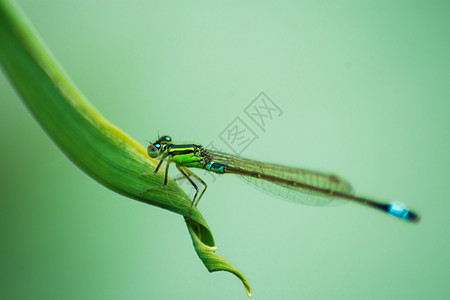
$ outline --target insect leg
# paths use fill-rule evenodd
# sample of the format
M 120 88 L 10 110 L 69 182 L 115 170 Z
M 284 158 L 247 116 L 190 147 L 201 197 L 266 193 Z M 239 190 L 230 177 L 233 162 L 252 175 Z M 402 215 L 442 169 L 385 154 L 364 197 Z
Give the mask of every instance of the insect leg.
M 150 187 L 145 190 L 139 193 L 144 193 L 150 190 L 155 189 L 163 188 L 163 187 L 167 186 L 168 172 L 169 166 L 172 160 L 168 159 L 166 165 L 164 181 L 163 185 L 160 186 Z M 160 163 L 158 165 L 156 170 L 158 170 L 158 169 L 162 163 L 164 159 L 161 159 Z
M 154 173 L 157 173 L 163 162 L 167 156 L 167 154 L 166 154 L 162 156 L 156 168 L 155 169 Z
M 207 184 L 200 178 L 194 173 L 192 172 L 188 169 L 186 167 L 180 166 L 188 175 L 193 177 L 199 181 L 204 187 L 204 188 L 200 195 L 197 199 L 194 205 L 197 206 L 200 200 L 205 192 L 207 188 Z
M 191 204 L 187 218 L 190 218 L 191 213 L 192 209 L 193 206 L 196 201 L 196 200 L 198 193 L 198 186 L 194 183 L 190 177 L 190 176 L 194 174 L 187 169 L 183 167 L 176 164 L 176 166 L 179 171 L 191 184 L 195 189 L 196 191 L 191 203 Z

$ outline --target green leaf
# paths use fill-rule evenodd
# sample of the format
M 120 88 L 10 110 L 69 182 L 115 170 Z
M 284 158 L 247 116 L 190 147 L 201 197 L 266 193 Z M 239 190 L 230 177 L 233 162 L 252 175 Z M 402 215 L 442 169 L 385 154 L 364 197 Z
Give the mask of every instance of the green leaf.
M 170 180 L 167 188 L 156 189 L 142 193 L 148 187 L 162 185 L 164 177 L 162 170 L 153 175 L 157 162 L 147 156 L 145 148 L 101 116 L 86 99 L 65 73 L 19 8 L 10 1 L 0 0 L 0 62 L 3 70 L 30 111 L 41 126 L 68 158 L 88 175 L 110 189 L 127 197 L 166 209 L 184 216 L 188 216 L 192 201 L 175 182 Z M 231 272 L 240 278 L 250 297 L 250 288 L 244 276 L 226 260 L 214 253 L 216 249 L 212 233 L 200 212 L 194 206 L 189 220 L 185 218 L 188 230 L 192 238 L 194 247 L 199 257 L 210 272 L 221 270 Z

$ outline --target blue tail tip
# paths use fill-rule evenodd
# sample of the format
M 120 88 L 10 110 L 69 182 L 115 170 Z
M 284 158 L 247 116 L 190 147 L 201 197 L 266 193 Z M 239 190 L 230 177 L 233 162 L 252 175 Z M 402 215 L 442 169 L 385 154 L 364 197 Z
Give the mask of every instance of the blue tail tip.
M 389 205 L 389 208 L 388 213 L 396 217 L 403 219 L 407 221 L 417 222 L 421 219 L 420 218 L 417 214 L 406 208 L 403 204 L 399 203 L 396 202 Z

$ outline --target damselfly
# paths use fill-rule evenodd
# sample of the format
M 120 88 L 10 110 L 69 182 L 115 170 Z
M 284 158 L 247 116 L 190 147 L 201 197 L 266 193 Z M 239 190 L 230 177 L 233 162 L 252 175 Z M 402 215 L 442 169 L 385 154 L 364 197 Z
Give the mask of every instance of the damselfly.
M 173 144 L 171 136 L 162 136 L 148 146 L 148 156 L 161 159 L 154 172 L 158 172 L 163 162 L 167 161 L 166 165 L 164 182 L 162 186 L 148 188 L 146 191 L 167 186 L 169 164 L 174 163 L 179 172 L 189 181 L 196 191 L 191 204 L 197 206 L 207 187 L 206 183 L 187 168 L 199 168 L 219 174 L 235 174 L 240 175 L 253 185 L 276 196 L 301 203 L 317 205 L 330 203 L 340 199 L 359 203 L 366 206 L 374 208 L 407 221 L 419 222 L 419 216 L 399 203 L 386 203 L 354 195 L 351 185 L 345 180 L 335 175 L 308 170 L 260 162 L 206 149 L 202 145 L 192 144 Z M 203 187 L 201 191 L 192 178 L 196 179 Z

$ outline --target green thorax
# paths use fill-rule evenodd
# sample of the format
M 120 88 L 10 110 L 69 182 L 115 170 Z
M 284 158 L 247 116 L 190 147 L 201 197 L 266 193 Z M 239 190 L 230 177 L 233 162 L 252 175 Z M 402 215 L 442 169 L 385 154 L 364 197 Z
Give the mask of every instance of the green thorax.
M 173 162 L 180 164 L 186 167 L 190 167 L 203 168 L 206 163 L 204 158 L 202 155 L 203 146 L 192 144 L 187 144 L 177 145 L 171 144 L 167 145 L 165 151 Z
M 164 152 L 170 157 L 171 161 L 187 167 L 201 168 L 210 171 L 220 174 L 226 173 L 225 166 L 224 164 L 216 163 L 210 159 L 208 155 L 205 154 L 205 150 L 202 145 L 190 144 L 183 144 L 181 145 L 169 144 L 165 146 Z

